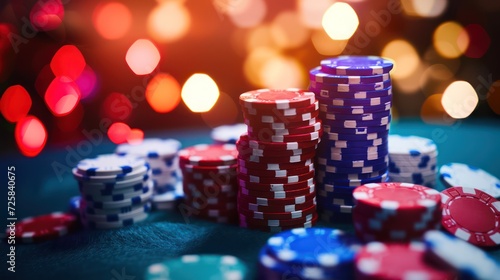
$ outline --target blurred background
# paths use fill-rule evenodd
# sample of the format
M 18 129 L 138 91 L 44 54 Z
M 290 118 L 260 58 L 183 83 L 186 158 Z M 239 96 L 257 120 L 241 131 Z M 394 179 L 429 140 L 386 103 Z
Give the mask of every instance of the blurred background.
M 418 118 L 427 123 L 451 125 L 465 118 L 500 118 L 500 82 L 499 29 L 500 1 L 394 0 L 374 1 L 292 0 L 282 1 L 260 0 L 142 0 L 1 0 L 0 5 L 0 103 L 0 151 L 4 154 L 14 153 L 32 157 L 49 147 L 65 147 L 99 132 L 114 143 L 130 142 L 145 137 L 152 131 L 198 127 L 208 128 L 243 121 L 237 98 L 242 92 L 259 88 L 307 88 L 309 81 L 308 71 L 318 65 L 322 59 L 342 54 L 383 56 L 393 60 L 393 114 L 395 118 L 408 117 Z

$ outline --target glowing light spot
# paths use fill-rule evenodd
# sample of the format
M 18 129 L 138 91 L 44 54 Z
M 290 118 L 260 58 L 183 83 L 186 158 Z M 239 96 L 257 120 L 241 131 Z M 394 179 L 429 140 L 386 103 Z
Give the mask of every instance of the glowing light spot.
M 294 12 L 288 11 L 290 12 L 283 12 L 276 16 L 271 25 L 271 31 L 272 37 L 277 46 L 281 48 L 294 48 L 298 47 L 302 45 L 306 42 L 309 37 L 309 32 L 307 28 L 302 24 L 297 14 Z
M 205 113 L 201 113 L 201 117 L 208 126 L 212 128 L 222 125 L 227 124 L 232 124 L 236 122 L 236 120 L 240 113 L 239 109 L 239 105 L 234 102 L 230 95 L 220 91 L 220 95 L 217 101 L 211 110 Z M 225 112 L 222 115 L 221 112 Z
M 451 118 L 446 112 L 444 108 L 441 103 L 442 98 L 443 94 L 433 94 L 426 98 L 426 99 L 422 105 L 420 112 L 420 116 L 422 120 L 426 123 L 431 124 L 445 124 L 450 125 L 454 123 L 455 119 Z
M 111 124 L 108 130 L 107 134 L 110 141 L 116 144 L 121 144 L 127 142 L 127 138 L 128 138 L 131 132 L 131 128 L 126 124 L 121 122 L 118 122 Z
M 305 77 L 303 73 L 306 73 L 306 71 L 297 60 L 289 57 L 277 56 L 272 58 L 265 62 L 261 70 L 261 80 L 263 84 L 262 86 L 268 88 L 280 89 L 281 88 L 303 88 L 305 85 Z
M 412 16 L 428 18 L 432 18 L 437 17 L 443 14 L 448 5 L 448 0 L 428 0 L 424 1 L 414 0 L 401 0 L 402 6 L 406 14 Z
M 441 103 L 446 112 L 452 117 L 456 119 L 462 119 L 468 117 L 474 110 L 478 103 L 478 98 L 477 94 L 472 86 L 468 82 L 464 81 L 455 81 L 448 86 L 444 92 L 441 101 Z
M 164 73 L 158 73 L 149 83 L 146 90 L 146 99 L 151 107 L 157 112 L 162 113 L 166 113 L 171 111 L 177 107 L 181 100 L 181 87 L 175 78 L 168 74 Z
M 500 116 L 500 80 L 496 80 L 498 81 L 493 82 L 490 88 L 488 93 L 487 102 L 489 106 L 493 111 L 495 113 Z
M 82 100 L 89 99 L 90 99 L 94 96 L 97 86 L 97 78 L 96 74 L 92 68 L 91 67 L 87 65 L 75 82 L 78 86 L 80 90 Z
M 55 76 L 66 76 L 73 80 L 77 79 L 85 68 L 86 64 L 85 60 L 82 54 L 76 46 L 72 45 L 64 45 L 55 53 L 50 63 L 50 66 Z
M 128 7 L 121 3 L 117 2 L 108 2 L 99 4 L 93 11 L 92 20 L 94 27 L 101 37 L 110 40 L 114 40 L 119 39 L 126 35 L 130 28 L 132 23 L 132 15 Z
M 56 124 L 60 131 L 67 132 L 71 132 L 76 130 L 82 122 L 84 114 L 83 106 L 79 103 L 72 112 L 64 116 L 56 118 L 55 120 Z
M 297 0 L 297 9 L 299 13 L 302 23 L 306 26 L 310 28 L 317 29 L 322 29 L 322 17 L 324 13 L 334 2 L 334 0 Z
M 159 42 L 173 42 L 183 37 L 188 32 L 191 22 L 191 17 L 187 8 L 181 3 L 174 1 L 167 1 L 161 3 L 152 10 L 147 19 L 147 30 L 149 35 L 155 40 Z
M 15 139 L 18 147 L 22 154 L 29 157 L 33 157 L 39 154 L 43 149 L 46 143 L 47 139 L 47 132 L 42 122 L 37 118 L 29 115 L 17 122 L 15 129 Z
M 353 35 L 357 28 L 359 24 L 358 16 L 352 7 L 348 3 L 337 2 L 332 5 L 327 9 L 322 18 L 322 25 L 329 37 L 335 40 L 347 40 Z
M 425 71 L 425 66 L 420 62 L 417 67 L 411 74 L 406 77 L 393 80 L 393 84 L 397 89 L 399 93 L 408 94 L 415 94 L 419 93 L 420 85 L 426 83 L 427 77 L 420 74 Z
M 229 5 L 223 10 L 229 17 L 232 22 L 238 27 L 243 28 L 247 28 L 256 26 L 260 24 L 264 19 L 267 12 L 267 8 L 266 4 L 264 0 L 239 0 L 237 1 L 232 1 L 235 3 Z
M 128 50 L 126 56 L 126 61 L 128 65 L 131 69 L 136 75 L 146 75 L 151 73 L 157 66 L 160 60 L 160 54 L 158 50 L 154 44 L 150 41 L 145 39 L 140 39 L 135 41 Z
M 249 31 L 246 38 L 246 49 L 249 53 L 250 52 L 255 49 L 263 47 L 268 47 L 270 48 L 275 46 L 272 36 L 271 29 L 269 25 L 265 25 L 263 24 Z
M 78 103 L 80 99 L 80 91 L 76 83 L 71 79 L 65 76 L 56 77 L 47 88 L 44 98 L 46 103 L 48 107 L 55 116 L 63 116 L 70 113 L 75 107 Z
M 470 24 L 466 26 L 464 31 L 460 34 L 459 38 L 465 36 L 469 38 L 469 43 L 468 47 L 465 52 L 465 56 L 472 58 L 481 58 L 486 53 L 490 46 L 491 40 L 489 35 L 481 25 L 477 24 Z M 466 41 L 466 38 L 462 39 Z
M 131 129 L 129 135 L 128 133 L 127 142 L 130 144 L 139 144 L 143 141 L 144 137 L 144 133 L 141 129 L 133 128 L 135 129 Z
M 247 57 L 244 62 L 243 68 L 246 79 L 253 85 L 258 87 L 262 87 L 263 83 L 261 76 L 262 68 L 270 59 L 279 55 L 274 49 L 268 48 L 257 48 L 252 51 Z
M 10 122 L 14 123 L 20 120 L 26 116 L 31 108 L 32 102 L 31 98 L 29 94 L 25 89 L 25 88 L 19 85 L 14 85 L 6 89 L 0 100 L 0 110 L 5 118 Z
M 193 112 L 207 112 L 213 107 L 217 100 L 219 96 L 219 90 L 217 85 L 213 79 L 209 75 L 197 73 L 190 76 L 183 86 L 181 95 L 184 102 L 189 109 Z
M 132 104 L 128 98 L 124 95 L 116 92 L 112 92 L 106 97 L 101 106 L 101 113 L 102 117 L 108 118 L 112 120 L 121 121 L 126 120 L 130 115 L 132 111 Z
M 342 53 L 346 46 L 349 40 L 335 40 L 331 39 L 325 31 L 322 29 L 320 30 L 315 30 L 311 37 L 312 42 L 317 52 L 322 55 L 338 55 Z
M 442 56 L 446 58 L 456 58 L 462 55 L 466 50 L 469 44 L 469 37 L 466 31 L 465 33 L 463 28 L 460 24 L 456 22 L 449 21 L 441 24 L 434 32 L 433 39 L 433 43 L 434 47 L 438 53 Z
M 56 29 L 60 26 L 64 18 L 64 7 L 61 0 L 54 0 L 46 1 L 38 0 L 32 8 L 30 14 L 30 21 L 34 28 L 38 30 L 44 31 L 48 31 Z
M 398 39 L 390 42 L 385 46 L 382 52 L 382 56 L 390 58 L 395 61 L 393 70 L 391 72 L 391 78 L 398 79 L 405 78 L 413 74 L 421 62 L 417 52 L 413 46 L 409 42 L 405 40 Z

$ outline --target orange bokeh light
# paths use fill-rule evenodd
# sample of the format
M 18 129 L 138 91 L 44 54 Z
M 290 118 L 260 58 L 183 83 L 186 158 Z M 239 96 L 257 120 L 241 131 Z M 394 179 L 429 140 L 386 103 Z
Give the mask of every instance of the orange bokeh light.
M 151 107 L 157 112 L 162 113 L 166 113 L 171 111 L 177 107 L 181 100 L 181 87 L 175 78 L 168 74 L 164 73 L 158 73 L 148 84 L 145 95 L 146 95 L 146 99 Z
M 40 1 L 38 0 L 32 8 L 30 14 L 30 21 L 34 28 L 38 29 L 36 30 L 48 31 L 56 29 L 60 26 L 64 18 L 64 7 L 61 0 Z
M 122 38 L 128 31 L 132 23 L 132 15 L 128 7 L 121 3 L 117 2 L 109 2 L 105 3 L 101 3 L 95 8 L 92 16 L 92 20 L 94 27 L 101 37 L 110 40 L 114 40 Z
M 80 91 L 77 84 L 71 79 L 65 76 L 56 77 L 47 88 L 44 98 L 47 105 L 51 111 L 55 116 L 63 116 L 68 114 L 75 108 L 78 103 L 80 99 Z
M 118 144 L 125 143 L 131 132 L 131 128 L 126 124 L 121 122 L 117 122 L 112 124 L 109 128 L 107 133 L 108 137 L 113 143 Z
M 130 144 L 139 144 L 143 141 L 144 137 L 144 133 L 141 129 L 135 128 L 133 129 L 131 129 L 129 133 L 126 141 Z
M 84 69 L 86 65 L 85 59 L 82 54 L 76 46 L 72 45 L 64 45 L 55 53 L 50 63 L 50 66 L 55 76 L 66 76 L 74 80 L 78 78 Z
M 128 65 L 131 69 L 136 75 L 146 75 L 151 73 L 157 66 L 159 62 L 161 57 L 159 52 L 155 45 L 151 41 L 144 39 L 139 39 L 132 44 L 128 50 L 126 54 L 126 61 Z
M 0 109 L 4 117 L 9 121 L 13 123 L 18 121 L 25 117 L 28 113 L 31 107 L 32 103 L 31 97 L 24 87 L 20 85 L 14 85 L 6 89 L 0 100 Z
M 47 132 L 42 122 L 37 118 L 33 116 L 27 116 L 19 121 L 16 125 L 15 130 L 15 139 L 18 147 L 22 154 L 29 157 L 33 157 L 37 155 L 41 152 L 45 145 L 47 140 Z
M 183 37 L 188 31 L 191 24 L 191 17 L 188 9 L 181 3 L 177 1 L 166 1 L 158 4 L 150 13 L 147 20 L 147 30 L 149 35 L 157 42 L 171 42 L 176 41 Z

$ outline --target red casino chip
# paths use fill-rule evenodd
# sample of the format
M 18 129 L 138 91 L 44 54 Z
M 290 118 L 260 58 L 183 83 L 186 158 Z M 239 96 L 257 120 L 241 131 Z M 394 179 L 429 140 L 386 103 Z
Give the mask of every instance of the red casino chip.
M 402 243 L 390 243 L 370 242 L 361 248 L 361 250 L 357 253 L 355 261 L 356 279 L 419 279 L 436 280 L 457 279 L 457 275 L 455 271 L 442 265 L 426 260 L 425 255 L 426 251 L 425 244 L 420 242 Z
M 297 142 L 306 142 L 319 140 L 322 135 L 322 130 L 317 131 L 309 133 L 300 134 L 282 135 L 274 135 L 270 137 L 266 138 L 263 137 L 259 138 L 253 138 L 249 136 L 249 139 L 253 140 L 257 140 L 261 142 L 268 143 L 276 143 Z
M 236 164 L 236 160 L 238 155 L 238 152 L 235 145 L 230 144 L 218 145 L 215 144 L 211 145 L 201 144 L 199 145 L 195 145 L 179 151 L 179 161 L 181 168 L 186 164 L 197 166 L 219 166 L 226 165 L 230 166 Z
M 279 111 L 266 113 L 255 115 L 245 114 L 245 111 L 243 115 L 246 120 L 247 120 L 251 123 L 267 123 L 271 124 L 276 123 L 283 123 L 306 122 L 310 122 L 310 120 L 315 119 L 319 116 L 319 111 L 315 109 L 315 111 L 303 113 L 296 115 L 287 116 L 281 115 Z
M 245 117 L 244 122 L 249 128 L 258 129 L 264 128 L 277 129 L 290 129 L 313 125 L 319 121 L 321 119 L 317 118 L 312 118 L 308 120 L 291 122 L 291 121 L 272 122 L 272 123 L 267 122 L 263 122 L 260 120 L 252 119 L 254 120 L 246 119 Z
M 243 223 L 240 222 L 239 226 L 245 228 L 258 230 L 268 232 L 281 232 L 286 230 L 290 230 L 296 228 L 310 228 L 316 225 L 318 218 L 319 217 L 315 216 L 311 220 L 304 223 L 296 224 L 288 226 L 268 226 L 254 225 L 250 225 Z
M 284 109 L 306 107 L 312 105 L 316 101 L 315 94 L 312 92 L 296 89 L 286 89 L 282 90 L 268 89 L 261 89 L 259 90 L 250 91 L 240 95 L 239 100 L 241 105 L 246 108 L 251 109 Z
M 79 223 L 77 217 L 73 215 L 59 212 L 55 212 L 50 214 L 26 218 L 17 223 L 15 227 L 15 235 L 16 239 L 26 243 L 40 242 L 60 237 L 65 235 L 68 233 L 73 231 L 79 227 Z M 10 234 L 10 230 L 6 231 L 8 237 Z
M 294 128 L 284 129 L 272 129 L 268 127 L 248 127 L 248 134 L 254 139 L 258 139 L 262 137 L 268 137 L 275 135 L 284 135 L 301 134 L 314 132 L 318 131 L 322 129 L 322 125 L 321 121 L 317 121 L 315 124 L 311 125 Z
M 272 227 L 291 226 L 299 224 L 303 224 L 316 218 L 317 220 L 317 213 L 311 214 L 301 218 L 295 219 L 256 219 L 252 217 L 248 217 L 240 213 L 239 215 L 240 225 L 247 226 L 267 226 Z
M 265 157 L 286 157 L 295 156 L 299 155 L 312 153 L 316 151 L 317 145 L 301 149 L 285 150 L 262 149 L 258 149 L 250 148 L 247 143 L 238 142 L 237 147 L 239 154 L 239 158 L 245 158 L 250 156 Z
M 184 172 L 209 174 L 216 173 L 220 174 L 223 173 L 234 173 L 236 172 L 237 164 L 230 165 L 210 166 L 199 166 L 188 164 L 186 164 L 182 167 Z
M 246 210 L 256 212 L 254 211 L 261 212 L 292 212 L 300 210 L 304 210 L 309 208 L 316 204 L 316 200 L 314 199 L 301 204 L 295 204 L 275 206 L 264 206 L 252 203 L 248 203 L 243 201 L 238 200 L 238 208 Z
M 312 104 L 308 106 L 304 107 L 285 109 L 277 109 L 275 108 L 271 109 L 267 108 L 251 109 L 244 107 L 242 107 L 243 112 L 245 115 L 256 116 L 265 115 L 286 116 L 284 117 L 291 116 L 295 116 L 306 113 L 311 113 L 319 110 L 319 102 L 317 101 Z
M 239 180 L 243 180 L 251 183 L 270 184 L 285 184 L 294 183 L 307 180 L 314 178 L 315 172 L 313 169 L 312 171 L 305 173 L 297 175 L 284 177 L 276 177 L 272 178 L 268 177 L 263 177 L 243 174 L 241 173 L 238 174 L 237 177 Z
M 239 167 L 238 170 L 239 173 L 244 174 L 250 176 L 268 177 L 274 178 L 283 177 L 294 176 L 310 172 L 315 170 L 314 168 L 314 164 L 310 164 L 310 165 L 302 167 L 292 169 L 284 170 L 265 170 L 253 169 L 249 169 L 245 167 Z
M 300 168 L 306 166 L 308 166 L 313 163 L 313 159 L 309 159 L 304 161 L 292 163 L 262 163 L 250 162 L 240 158 L 239 157 L 238 162 L 239 166 L 251 169 L 262 170 L 280 170 L 293 169 Z
M 261 197 L 250 196 L 240 193 L 238 195 L 237 200 L 246 203 L 251 203 L 263 206 L 280 206 L 294 204 L 301 204 L 306 203 L 315 199 L 316 195 L 314 192 L 309 194 L 301 196 L 290 198 L 286 198 L 276 199 Z
M 293 198 L 296 197 L 310 194 L 315 192 L 315 185 L 313 185 L 307 188 L 290 191 L 266 191 L 268 192 L 260 191 L 250 190 L 243 188 L 240 187 L 239 192 L 242 195 L 259 197 L 277 199 Z
M 253 218 L 254 219 L 269 220 L 273 219 L 286 220 L 301 219 L 313 214 L 316 213 L 316 204 L 310 207 L 302 210 L 298 210 L 291 212 L 265 212 L 248 210 L 240 207 L 238 207 L 238 213 L 247 217 Z
M 245 160 L 249 162 L 264 164 L 285 164 L 303 162 L 308 160 L 312 160 L 315 156 L 316 152 L 314 151 L 309 153 L 298 155 L 293 156 L 271 157 L 266 157 L 247 155 L 240 155 L 239 159 L 241 159 Z
M 444 229 L 457 237 L 475 245 L 484 247 L 491 246 L 496 246 L 500 244 L 500 202 L 490 195 L 480 190 L 471 188 L 459 187 L 451 187 L 441 192 L 442 200 L 442 219 L 441 223 Z
M 257 191 L 291 191 L 310 187 L 310 186 L 314 185 L 314 177 L 306 180 L 293 183 L 279 184 L 281 183 L 269 183 L 271 184 L 249 182 L 244 180 L 238 179 L 238 183 L 239 187 Z

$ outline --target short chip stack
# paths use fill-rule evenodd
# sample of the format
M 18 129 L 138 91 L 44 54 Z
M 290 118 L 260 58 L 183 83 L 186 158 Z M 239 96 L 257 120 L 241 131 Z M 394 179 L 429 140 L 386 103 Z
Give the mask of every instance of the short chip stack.
M 90 159 L 81 160 L 72 171 L 75 178 L 78 182 L 81 195 L 80 206 L 80 217 L 83 225 L 90 228 L 105 229 L 118 228 L 134 224 L 142 221 L 147 218 L 151 208 L 150 200 L 154 192 L 154 184 L 151 178 L 151 171 L 149 165 L 142 159 L 134 156 L 126 155 L 107 154 Z
M 313 69 L 309 72 L 310 82 L 310 90 L 314 92 L 319 103 L 320 117 L 323 127 L 324 134 L 318 148 L 316 162 L 316 171 L 318 211 L 322 219 L 328 222 L 350 222 L 352 218 L 352 210 L 353 204 L 352 193 L 355 187 L 365 183 L 385 182 L 387 178 L 388 162 L 388 134 L 391 117 L 392 86 L 389 72 L 394 67 L 391 61 L 376 56 L 340 56 L 321 61 L 321 66 Z
M 314 180 L 315 172 L 313 163 L 316 152 L 316 148 L 322 133 L 321 124 L 316 118 L 318 114 L 318 104 L 313 93 L 296 89 L 276 90 L 264 89 L 247 92 L 240 95 L 240 102 L 248 129 L 248 133 L 242 135 L 237 143 L 239 153 L 238 162 L 238 182 L 239 186 L 238 201 L 238 207 L 240 226 L 267 231 L 279 231 L 292 228 L 313 226 L 317 221 L 315 184 Z
M 221 223 L 237 223 L 238 219 L 236 208 L 236 198 L 238 189 L 236 179 L 237 159 L 238 153 L 235 145 L 231 144 L 217 145 L 198 144 L 179 151 L 179 161 L 183 176 L 183 188 L 185 196 L 185 211 L 180 210 L 185 214 Z
M 358 187 L 354 190 L 353 195 L 356 205 L 353 210 L 353 220 L 355 229 L 358 236 L 365 241 L 408 241 L 414 239 L 421 238 L 426 231 L 433 229 L 439 228 L 441 220 L 441 197 L 439 192 L 435 190 L 424 186 L 407 183 L 370 183 Z
M 292 230 L 279 233 L 268 239 L 267 243 L 261 250 L 259 257 L 259 275 L 258 279 L 278 280 L 279 279 L 354 279 L 353 267 L 355 256 L 361 245 L 356 238 L 336 229 L 322 228 L 315 228 L 301 229 L 297 228 Z
M 431 139 L 415 136 L 411 136 L 389 135 L 389 177 L 391 182 L 404 182 L 418 184 L 433 188 L 436 186 L 437 169 L 437 159 L 438 153 L 436 144 Z
M 120 155 L 130 155 L 142 158 L 150 165 L 152 172 L 152 179 L 154 183 L 154 193 L 152 201 L 154 209 L 174 209 L 179 202 L 183 199 L 182 182 L 182 175 L 179 166 L 177 154 L 182 144 L 177 140 L 171 139 L 148 138 L 139 143 L 129 144 L 122 144 L 117 147 L 115 152 Z

